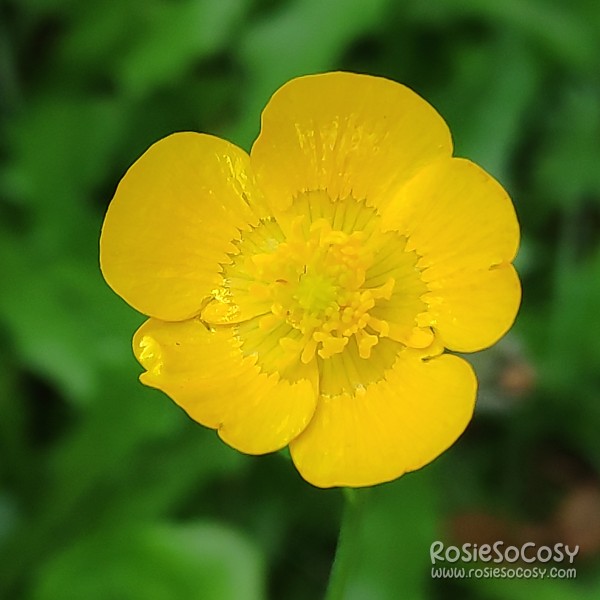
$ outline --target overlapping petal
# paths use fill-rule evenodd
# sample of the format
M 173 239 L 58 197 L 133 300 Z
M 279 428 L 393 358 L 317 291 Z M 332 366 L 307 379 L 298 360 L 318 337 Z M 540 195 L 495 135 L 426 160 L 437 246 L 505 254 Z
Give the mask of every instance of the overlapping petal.
M 106 215 L 100 243 L 101 268 L 109 285 L 132 306 L 144 314 L 167 320 L 181 320 L 197 314 L 204 300 L 219 283 L 221 264 L 229 262 L 228 253 L 236 251 L 231 241 L 239 239 L 240 232 L 256 224 L 261 213 L 260 196 L 250 173 L 248 155 L 232 144 L 211 136 L 193 133 L 177 133 L 157 142 L 131 167 L 120 183 Z
M 147 371 L 140 378 L 143 384 L 163 390 L 196 421 L 208 427 L 217 429 L 221 438 L 234 448 L 250 454 L 259 454 L 277 450 L 285 446 L 306 427 L 315 410 L 317 391 L 316 364 L 311 373 L 305 370 L 306 377 L 295 382 L 282 379 L 276 374 L 262 373 L 256 363 L 256 356 L 243 356 L 234 327 L 224 327 L 211 331 L 200 321 L 196 319 L 173 323 L 150 319 L 136 332 L 133 342 L 134 354 Z
M 414 251 L 422 258 L 417 262 L 429 291 L 421 298 L 430 306 L 427 314 L 421 316 L 419 325 L 432 327 L 439 332 L 446 347 L 459 351 L 476 351 L 495 343 L 512 325 L 520 303 L 520 287 L 518 278 L 511 264 L 519 245 L 519 226 L 512 203 L 504 189 L 488 174 L 472 162 L 462 159 L 450 159 L 435 162 L 423 169 L 403 187 L 383 214 L 383 227 L 398 231 L 408 238 L 407 248 Z
M 325 189 L 332 200 L 351 196 L 372 206 L 383 207 L 390 201 L 392 192 L 424 166 L 439 157 L 450 156 L 452 149 L 450 133 L 444 121 L 428 103 L 407 87 L 383 78 L 337 72 L 297 78 L 287 83 L 274 94 L 263 112 L 261 132 L 251 151 L 252 163 L 257 173 L 257 178 L 273 210 L 284 210 L 300 193 Z
M 290 443 L 291 455 L 298 470 L 307 481 L 319 487 L 346 486 L 366 486 L 392 480 L 406 472 L 417 469 L 431 461 L 451 445 L 465 429 L 472 415 L 476 392 L 476 377 L 467 362 L 456 356 L 444 355 L 423 361 L 421 352 L 407 349 L 400 354 L 395 364 L 381 381 L 368 387 L 363 394 L 343 394 L 320 397 L 314 417 L 306 430 Z

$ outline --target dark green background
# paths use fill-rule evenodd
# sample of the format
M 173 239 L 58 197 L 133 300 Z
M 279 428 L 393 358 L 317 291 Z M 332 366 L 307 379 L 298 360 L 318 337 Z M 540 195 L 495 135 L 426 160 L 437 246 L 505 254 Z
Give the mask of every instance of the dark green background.
M 272 92 L 292 76 L 338 68 L 383 75 L 411 86 L 438 108 L 453 130 L 457 153 L 479 162 L 505 185 L 514 199 L 524 234 L 517 265 L 524 285 L 523 307 L 513 331 L 499 346 L 474 358 L 483 382 L 476 417 L 461 441 L 431 466 L 373 491 L 364 532 L 364 549 L 347 597 L 353 600 L 444 598 L 479 599 L 599 599 L 600 595 L 600 4 L 595 0 L 287 0 L 3 0 L 0 12 L 0 598 L 8 600 L 186 600 L 315 599 L 322 595 L 335 545 L 341 504 L 340 490 L 320 491 L 304 483 L 284 456 L 246 457 L 220 443 L 214 433 L 190 422 L 166 397 L 137 383 L 140 370 L 130 351 L 130 337 L 142 319 L 107 288 L 98 269 L 98 238 L 104 211 L 124 170 L 153 142 L 176 130 L 195 130 L 220 135 L 248 149 L 258 130 L 260 111 Z M 567 541 L 581 544 L 576 581 L 432 580 L 428 547 L 435 540 Z

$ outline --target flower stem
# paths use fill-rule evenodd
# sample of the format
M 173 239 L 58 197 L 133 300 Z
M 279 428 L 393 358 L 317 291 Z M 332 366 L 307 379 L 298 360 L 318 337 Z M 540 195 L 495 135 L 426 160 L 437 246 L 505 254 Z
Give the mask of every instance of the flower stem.
M 344 508 L 336 552 L 324 600 L 344 600 L 346 588 L 350 574 L 354 571 L 360 545 L 359 540 L 362 517 L 369 489 L 344 488 Z

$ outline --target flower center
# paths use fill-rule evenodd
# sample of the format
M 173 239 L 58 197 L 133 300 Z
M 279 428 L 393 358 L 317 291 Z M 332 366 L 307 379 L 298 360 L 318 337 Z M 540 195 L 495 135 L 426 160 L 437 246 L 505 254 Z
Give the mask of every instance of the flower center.
M 256 227 L 240 233 L 227 262 L 223 262 L 219 282 L 203 306 L 199 318 L 208 328 L 233 327 L 236 347 L 262 371 L 291 381 L 312 378 L 317 366 L 319 391 L 322 395 L 331 396 L 342 393 L 362 393 L 368 384 L 380 381 L 405 347 L 438 350 L 427 317 L 427 305 L 423 297 L 429 289 L 422 278 L 418 255 L 407 246 L 407 238 L 394 231 L 382 231 L 380 218 L 374 209 L 351 197 L 332 201 L 324 190 L 299 193 L 290 210 L 271 218 L 262 219 Z
M 385 336 L 389 328 L 387 323 L 372 316 L 369 312 L 379 299 L 390 299 L 395 282 L 391 277 L 384 284 L 374 288 L 364 288 L 366 273 L 374 259 L 363 231 L 348 233 L 334 229 L 326 219 L 318 219 L 311 224 L 307 235 L 303 227 L 304 217 L 300 216 L 293 221 L 291 233 L 274 252 L 253 255 L 251 271 L 255 282 L 249 288 L 250 293 L 270 302 L 270 313 L 261 318 L 260 328 L 271 329 L 279 321 L 284 321 L 292 327 L 290 334 L 281 338 L 279 344 L 286 351 L 299 354 L 303 363 L 308 364 L 316 354 L 325 359 L 342 352 L 353 335 L 356 339 L 360 357 L 369 358 L 373 347 L 378 343 L 380 334 Z
M 318 273 L 312 273 L 306 272 L 300 276 L 296 292 L 294 298 L 298 303 L 302 309 L 319 317 L 325 314 L 327 309 L 334 304 L 337 293 L 337 287 L 331 278 L 322 275 Z

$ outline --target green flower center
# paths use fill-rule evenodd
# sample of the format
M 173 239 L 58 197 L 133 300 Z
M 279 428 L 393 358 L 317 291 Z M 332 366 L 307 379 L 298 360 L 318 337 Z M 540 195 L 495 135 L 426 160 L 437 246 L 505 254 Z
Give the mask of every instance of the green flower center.
M 300 276 L 294 298 L 302 309 L 320 318 L 326 313 L 327 309 L 334 305 L 337 294 L 337 285 L 329 278 L 318 273 L 307 273 Z

